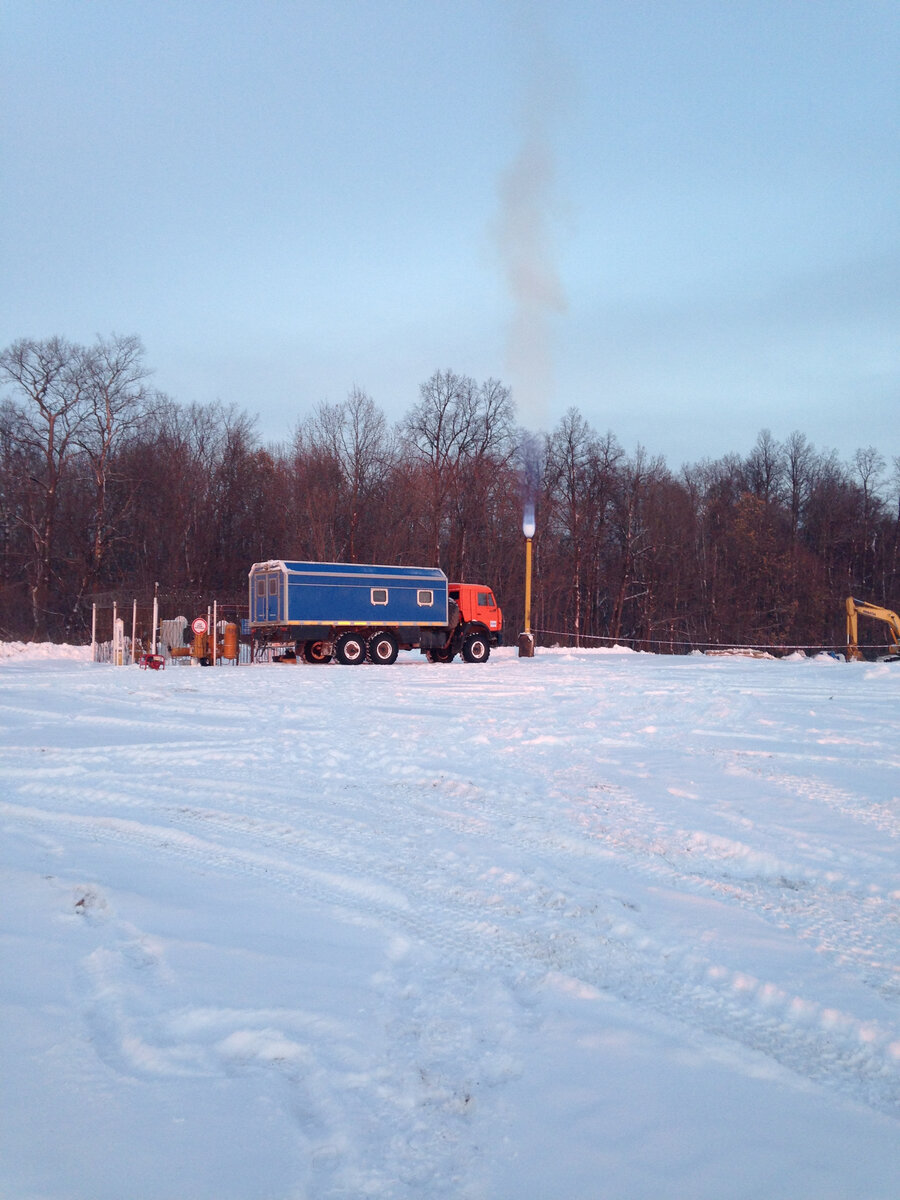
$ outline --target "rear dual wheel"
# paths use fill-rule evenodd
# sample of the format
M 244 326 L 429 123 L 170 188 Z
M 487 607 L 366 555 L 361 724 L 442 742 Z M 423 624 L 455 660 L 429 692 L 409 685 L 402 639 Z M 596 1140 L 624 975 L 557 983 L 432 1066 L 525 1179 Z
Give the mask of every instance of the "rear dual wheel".
M 338 662 L 344 665 L 358 665 L 365 662 L 367 655 L 367 645 L 365 639 L 359 634 L 348 632 L 338 638 L 334 648 Z
M 393 634 L 387 631 L 382 631 L 375 634 L 367 641 L 368 658 L 375 664 L 388 665 L 393 664 L 396 660 L 399 648 L 397 640 Z

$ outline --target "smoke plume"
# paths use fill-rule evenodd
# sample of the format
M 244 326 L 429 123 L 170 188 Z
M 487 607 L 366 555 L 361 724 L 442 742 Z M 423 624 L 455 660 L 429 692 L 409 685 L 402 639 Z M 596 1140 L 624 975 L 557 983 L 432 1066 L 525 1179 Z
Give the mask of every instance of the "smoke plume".
M 507 343 L 507 369 L 512 382 L 521 422 L 532 429 L 547 427 L 553 387 L 552 317 L 566 310 L 565 296 L 554 259 L 551 224 L 554 204 L 554 157 L 547 126 L 556 106 L 543 87 L 528 102 L 520 150 L 500 180 L 500 211 L 497 229 L 497 242 L 503 271 L 512 303 Z
M 535 520 L 535 508 L 540 492 L 544 466 L 542 446 L 542 439 L 529 432 L 524 432 L 519 445 L 519 474 L 521 495 L 523 510 L 523 519 Z

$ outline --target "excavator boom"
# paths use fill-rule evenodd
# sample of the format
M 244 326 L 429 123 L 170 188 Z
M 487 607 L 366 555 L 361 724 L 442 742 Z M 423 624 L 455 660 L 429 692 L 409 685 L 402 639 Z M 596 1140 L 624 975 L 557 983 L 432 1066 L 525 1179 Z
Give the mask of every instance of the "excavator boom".
M 847 659 L 861 660 L 863 656 L 858 644 L 858 614 L 884 622 L 887 626 L 894 654 L 900 653 L 900 617 L 893 611 L 880 606 L 856 599 L 852 596 L 846 598 L 847 630 Z

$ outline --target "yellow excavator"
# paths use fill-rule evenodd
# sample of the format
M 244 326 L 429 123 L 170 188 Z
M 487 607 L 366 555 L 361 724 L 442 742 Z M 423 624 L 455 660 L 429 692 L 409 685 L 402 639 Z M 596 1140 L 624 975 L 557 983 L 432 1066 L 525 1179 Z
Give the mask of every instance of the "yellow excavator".
M 893 648 L 889 656 L 892 659 L 900 655 L 900 618 L 894 611 L 851 597 L 846 598 L 847 628 L 847 660 L 861 660 L 863 656 L 858 644 L 857 616 L 861 615 L 871 617 L 887 624 L 891 644 Z

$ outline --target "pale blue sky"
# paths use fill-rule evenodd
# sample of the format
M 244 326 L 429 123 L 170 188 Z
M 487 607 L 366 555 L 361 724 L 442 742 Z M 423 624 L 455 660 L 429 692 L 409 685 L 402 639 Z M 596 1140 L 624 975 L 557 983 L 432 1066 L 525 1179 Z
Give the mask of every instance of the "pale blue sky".
M 782 439 L 795 429 L 844 454 L 873 443 L 889 458 L 900 453 L 900 0 L 566 2 L 551 6 L 501 0 L 255 3 L 0 0 L 2 143 L 0 342 L 58 334 L 83 342 L 111 332 L 140 334 L 158 386 L 180 402 L 222 400 L 257 414 L 263 439 L 284 439 L 310 409 L 360 386 L 395 420 L 417 400 L 419 384 L 439 368 L 511 383 L 524 425 L 550 429 L 571 404 L 631 450 L 640 442 L 672 465 L 749 449 L 763 426 Z

